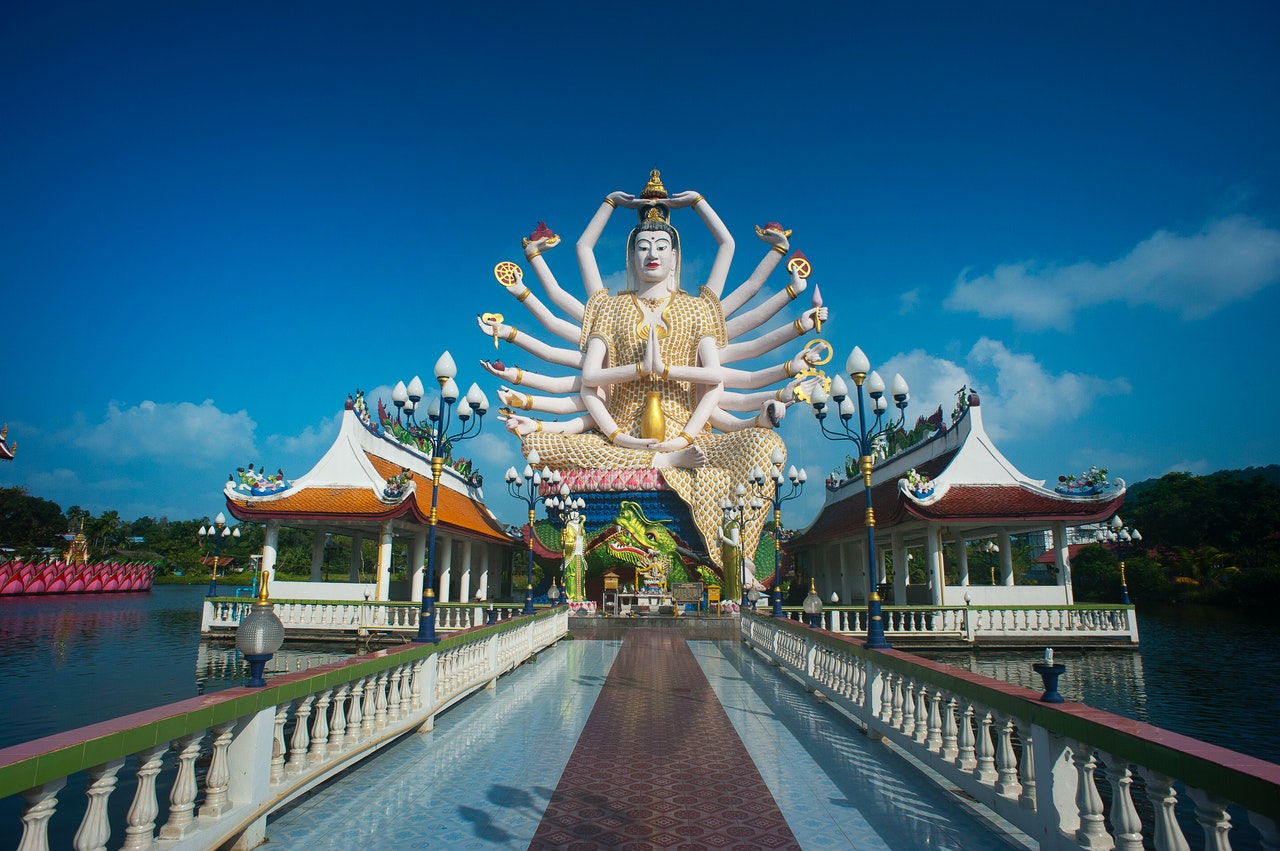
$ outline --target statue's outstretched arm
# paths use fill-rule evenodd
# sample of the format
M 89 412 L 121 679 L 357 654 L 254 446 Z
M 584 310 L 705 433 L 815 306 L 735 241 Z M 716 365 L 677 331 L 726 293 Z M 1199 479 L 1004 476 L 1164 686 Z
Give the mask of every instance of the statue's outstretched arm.
M 795 401 L 794 388 L 800 383 L 801 379 L 797 378 L 787 385 L 777 390 L 768 390 L 750 393 L 740 393 L 727 390 L 722 394 L 719 406 L 721 410 L 738 412 L 757 411 L 767 402 L 776 401 L 784 405 L 788 405 Z
M 587 348 L 583 361 L 581 382 L 584 394 L 589 388 L 604 387 L 610 385 L 632 382 L 648 378 L 653 369 L 646 369 L 644 363 L 624 364 L 609 367 L 604 365 L 607 352 L 607 346 L 604 340 L 597 336 L 588 337 Z
M 523 410 L 531 410 L 558 415 L 563 415 L 583 412 L 586 407 L 581 395 L 562 397 L 535 396 L 532 394 L 515 391 L 507 387 L 501 387 L 498 392 L 499 398 L 503 405 Z
M 557 336 L 575 345 L 579 343 L 581 335 L 581 328 L 553 314 L 523 282 L 522 272 L 515 268 L 516 283 L 508 287 L 508 291 L 536 318 L 543 327 Z M 581 305 L 579 305 L 579 321 L 581 321 Z
M 526 258 L 551 302 L 580 324 L 584 317 L 584 305 L 560 287 L 542 254 L 559 244 L 558 237 L 553 244 L 548 245 L 548 238 L 541 238 L 530 242 L 525 247 Z
M 724 432 L 740 431 L 749 428 L 775 428 L 785 415 L 786 405 L 780 402 L 771 399 L 763 403 L 755 416 L 748 418 L 735 417 L 718 408 L 712 413 L 711 424 L 716 428 Z
M 750 277 L 722 300 L 722 309 L 725 316 L 730 316 L 745 305 L 760 289 L 789 250 L 788 231 L 766 225 L 756 229 L 759 239 L 771 245 L 769 250 Z
M 699 215 L 717 243 L 717 253 L 705 285 L 718 297 L 723 291 L 735 249 L 735 243 L 729 231 L 720 218 L 701 194 L 691 191 L 676 193 L 668 199 L 668 205 L 672 210 L 690 206 Z
M 802 371 L 822 360 L 827 353 L 823 348 L 802 348 L 793 358 L 777 365 L 758 370 L 751 371 L 722 367 L 725 387 L 737 390 L 756 390 L 789 379 L 794 379 Z
M 550 346 L 527 333 L 519 333 L 514 327 L 496 322 L 486 322 L 478 315 L 477 320 L 479 328 L 485 335 L 512 343 L 529 352 L 543 361 L 577 369 L 581 364 L 582 356 L 579 351 L 559 348 Z
M 521 438 L 537 431 L 572 434 L 579 434 L 595 426 L 589 418 L 580 417 L 564 421 L 544 421 L 521 415 L 510 413 L 499 417 L 509 431 Z
M 594 254 L 595 246 L 614 209 L 620 205 L 629 208 L 638 206 L 635 196 L 617 191 L 608 194 L 576 244 L 576 252 L 587 297 L 604 288 Z
M 781 326 L 755 339 L 732 343 L 721 350 L 720 355 L 722 362 L 729 363 L 761 356 L 813 330 L 815 313 L 824 322 L 827 318 L 826 306 L 806 311 L 801 318 L 796 320 L 790 325 Z
M 726 335 L 729 340 L 734 340 L 743 334 L 761 326 L 802 293 L 807 287 L 807 279 L 793 271 L 790 282 L 784 290 L 773 295 L 763 303 L 747 312 L 728 320 L 726 324 Z
M 525 386 L 538 391 L 557 394 L 576 393 L 581 389 L 581 379 L 577 376 L 549 376 L 512 366 L 497 369 L 491 362 L 482 360 L 481 366 L 491 374 L 503 380 L 519 386 Z

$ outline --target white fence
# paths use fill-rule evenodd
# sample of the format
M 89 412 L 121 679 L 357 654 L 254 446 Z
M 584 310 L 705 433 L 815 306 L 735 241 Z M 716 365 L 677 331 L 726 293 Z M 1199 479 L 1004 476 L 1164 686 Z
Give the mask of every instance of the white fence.
M 884 630 L 889 641 L 944 643 L 963 645 L 1041 646 L 1090 645 L 1120 646 L 1139 643 L 1136 611 L 1130 606 L 1073 605 L 1037 606 L 961 606 L 885 606 L 882 610 Z M 830 607 L 821 612 L 822 627 L 836 633 L 865 635 L 868 627 L 867 607 Z M 786 608 L 785 612 L 791 620 L 804 621 L 803 611 Z
M 87 799 L 72 845 L 79 850 L 112 847 L 182 851 L 224 847 L 251 849 L 264 839 L 266 816 L 320 783 L 411 731 L 431 731 L 437 714 L 478 689 L 495 687 L 498 678 L 537 652 L 556 643 L 568 630 L 567 609 L 562 608 L 445 638 L 440 644 L 409 645 L 357 657 L 347 662 L 273 678 L 261 689 L 239 688 L 154 709 L 0 751 L 0 797 L 23 795 L 21 851 L 47 850 L 50 822 L 58 817 L 58 796 L 70 777 L 87 774 Z M 122 821 L 109 817 L 109 801 L 123 771 L 133 782 L 132 802 Z M 158 791 L 161 787 L 169 789 L 164 813 Z
M 1039 843 L 1040 849 L 1113 849 L 1142 851 L 1145 842 L 1159 851 L 1186 851 L 1185 817 L 1179 820 L 1179 785 L 1194 803 L 1192 825 L 1204 831 L 1204 849 L 1230 851 L 1231 807 L 1236 805 L 1259 834 L 1262 849 L 1280 849 L 1280 766 L 1085 706 L 1041 703 L 1038 693 L 892 650 L 872 651 L 853 641 L 785 620 L 746 614 L 740 624 L 746 642 L 855 718 L 873 738 L 889 742 Z
M 366 601 L 296 600 L 272 598 L 274 610 L 283 623 L 286 633 L 295 632 L 365 635 L 374 632 L 398 632 L 408 636 L 417 633 L 420 611 L 420 604 Z M 203 604 L 201 635 L 234 632 L 242 618 L 250 612 L 254 601 L 250 599 L 206 598 Z M 469 629 L 486 624 L 490 609 L 488 604 L 439 604 L 435 606 L 437 631 L 453 631 Z M 492 604 L 496 619 L 503 620 L 520 615 L 523 603 Z

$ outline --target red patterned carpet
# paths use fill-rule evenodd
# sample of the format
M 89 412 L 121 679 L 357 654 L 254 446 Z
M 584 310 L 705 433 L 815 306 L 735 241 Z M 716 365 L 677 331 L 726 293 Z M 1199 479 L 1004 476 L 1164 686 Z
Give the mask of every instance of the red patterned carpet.
M 583 851 L 590 849 L 800 849 L 799 845 L 684 639 L 672 630 L 636 628 L 629 632 L 529 847 Z

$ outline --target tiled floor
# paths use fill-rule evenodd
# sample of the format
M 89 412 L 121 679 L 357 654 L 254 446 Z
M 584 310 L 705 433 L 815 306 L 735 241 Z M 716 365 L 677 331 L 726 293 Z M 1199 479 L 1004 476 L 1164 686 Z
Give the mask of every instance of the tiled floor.
M 269 821 L 269 848 L 306 849 L 676 848 L 933 849 L 1002 849 L 1014 847 L 984 827 L 957 798 L 934 787 L 893 755 L 736 642 L 684 641 L 670 631 L 646 639 L 639 630 L 623 650 L 621 641 L 565 641 L 500 681 L 496 692 L 480 692 L 439 717 L 433 734 L 408 737 Z M 663 730 L 679 724 L 675 736 Z

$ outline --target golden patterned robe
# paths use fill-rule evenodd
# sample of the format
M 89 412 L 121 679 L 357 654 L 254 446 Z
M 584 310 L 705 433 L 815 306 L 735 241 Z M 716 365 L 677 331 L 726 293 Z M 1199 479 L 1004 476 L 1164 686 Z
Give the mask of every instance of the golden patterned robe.
M 662 475 L 668 486 L 688 504 L 707 551 L 718 568 L 722 569 L 718 532 L 723 521 L 720 500 L 731 495 L 738 484 L 745 483 L 753 466 L 771 470 L 770 457 L 775 448 L 786 448 L 774 431 L 755 427 L 732 433 L 713 432 L 709 426 L 693 437 L 707 455 L 707 464 L 699 469 L 662 468 Z M 612 295 L 602 289 L 591 296 L 585 308 L 580 348 L 585 352 L 590 337 L 600 338 L 608 347 L 606 366 L 634 364 L 642 360 L 647 343 L 647 327 L 640 327 L 645 318 L 632 293 Z M 696 366 L 699 341 L 711 335 L 719 347 L 726 346 L 725 322 L 719 299 L 705 287 L 697 298 L 678 290 L 661 312 L 669 332 L 659 340 L 664 363 L 674 366 Z M 634 469 L 652 467 L 653 451 L 618 447 L 597 431 L 576 435 L 536 431 L 523 438 L 524 454 L 536 448 L 542 463 L 556 470 L 606 468 Z M 613 385 L 606 406 L 622 431 L 639 437 L 640 415 L 647 391 L 659 392 L 665 420 L 664 440 L 673 439 L 684 430 L 697 401 L 695 384 L 652 377 Z M 759 517 L 742 523 L 743 556 L 754 555 L 767 512 Z

